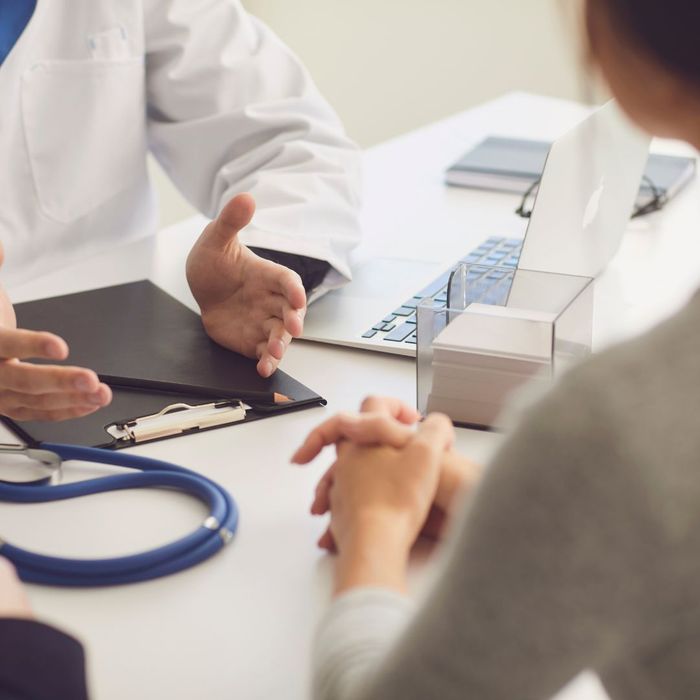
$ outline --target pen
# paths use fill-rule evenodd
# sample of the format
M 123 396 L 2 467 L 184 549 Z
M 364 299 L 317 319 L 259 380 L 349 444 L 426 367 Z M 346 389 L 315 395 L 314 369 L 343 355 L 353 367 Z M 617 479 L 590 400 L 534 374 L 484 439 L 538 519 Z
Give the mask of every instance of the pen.
M 249 390 L 237 390 L 220 394 L 213 392 L 211 388 L 165 381 L 141 379 L 137 379 L 107 375 L 99 375 L 100 380 L 111 387 L 116 388 L 151 390 L 160 392 L 191 395 L 201 397 L 211 397 L 215 394 L 221 398 L 234 399 L 253 405 L 281 405 L 293 402 L 291 398 L 281 393 Z

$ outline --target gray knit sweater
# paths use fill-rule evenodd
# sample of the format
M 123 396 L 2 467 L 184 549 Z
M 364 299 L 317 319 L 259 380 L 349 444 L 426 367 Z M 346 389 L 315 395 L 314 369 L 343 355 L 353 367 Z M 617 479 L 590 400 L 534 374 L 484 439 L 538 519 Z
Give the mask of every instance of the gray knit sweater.
M 482 483 L 469 500 L 445 554 L 445 563 L 438 580 L 417 611 L 401 596 L 385 590 L 358 589 L 334 601 L 318 630 L 314 664 L 314 691 L 316 700 L 545 700 L 585 668 L 597 670 L 614 700 L 700 699 L 700 296 L 696 296 L 680 313 L 645 336 L 602 353 L 569 374 L 545 399 L 532 408 L 493 460 Z

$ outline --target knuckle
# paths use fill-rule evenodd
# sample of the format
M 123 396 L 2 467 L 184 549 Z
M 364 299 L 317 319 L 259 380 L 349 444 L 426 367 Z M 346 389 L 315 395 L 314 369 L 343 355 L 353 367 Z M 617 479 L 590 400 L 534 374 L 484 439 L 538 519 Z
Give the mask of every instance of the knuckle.
M 44 413 L 44 419 L 50 422 L 56 422 L 73 418 L 77 418 L 82 416 L 87 412 L 79 409 L 69 409 L 67 410 L 49 410 Z
M 69 408 L 65 409 L 57 409 L 45 410 L 39 411 L 43 420 L 51 422 L 56 422 L 73 418 L 81 417 L 92 411 L 92 409 L 87 410 L 83 408 Z
M 26 397 L 25 404 L 28 407 L 38 410 L 44 410 L 50 408 L 52 404 L 52 397 L 47 394 L 40 394 Z
M 289 268 L 282 267 L 281 272 L 281 281 L 283 286 L 288 288 L 292 288 L 297 285 L 301 283 L 301 277 L 294 271 Z
M 428 418 L 431 422 L 432 425 L 439 429 L 450 433 L 453 429 L 453 425 L 452 421 L 446 414 L 442 413 L 431 413 Z
M 274 330 L 274 334 L 276 335 L 277 339 L 281 341 L 285 346 L 289 344 L 292 340 L 292 336 L 286 328 L 284 323 L 280 323 Z
M 303 286 L 302 279 L 300 275 L 295 270 L 288 269 L 287 278 L 288 283 L 293 286 Z
M 375 413 L 368 417 L 368 421 L 371 426 L 379 432 L 385 432 L 391 429 L 392 425 L 392 421 L 389 416 L 385 414 Z
M 67 368 L 66 371 L 57 370 L 53 375 L 47 375 L 46 380 L 50 386 L 56 389 L 64 391 L 75 391 L 76 383 L 78 379 L 86 379 L 90 376 L 72 370 L 68 372 Z
M 420 459 L 426 459 L 432 456 L 435 451 L 435 446 L 432 440 L 431 440 L 425 436 L 416 436 L 411 445 L 411 450 L 416 457 Z
M 0 392 L 0 413 L 6 415 L 7 415 L 9 411 L 16 407 L 18 403 L 16 395 L 12 391 L 4 390 Z
M 32 388 L 32 382 L 30 378 L 26 374 L 22 373 L 18 373 L 13 376 L 11 381 L 11 385 L 15 391 L 25 394 L 29 394 Z
M 8 406 L 2 413 L 13 420 L 22 421 L 31 420 L 39 417 L 34 412 L 27 408 L 22 406 Z
M 344 411 L 337 414 L 335 418 L 335 421 L 339 428 L 346 429 L 354 423 L 357 417 L 353 413 Z
M 344 429 L 351 425 L 354 421 L 354 414 L 349 411 L 341 411 L 334 415 L 327 423 L 328 426 L 334 429 Z
M 368 412 L 374 409 L 379 404 L 381 400 L 378 396 L 374 395 L 369 395 L 365 397 L 361 403 L 361 412 Z

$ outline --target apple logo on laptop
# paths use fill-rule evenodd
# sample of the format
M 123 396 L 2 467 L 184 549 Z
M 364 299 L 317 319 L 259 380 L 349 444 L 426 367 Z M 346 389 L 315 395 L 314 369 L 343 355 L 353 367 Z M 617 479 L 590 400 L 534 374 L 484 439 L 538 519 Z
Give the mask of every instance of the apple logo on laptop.
M 593 193 L 586 207 L 584 214 L 583 226 L 584 230 L 590 227 L 596 218 L 599 212 L 601 200 L 605 185 L 605 177 L 603 174 L 598 188 Z

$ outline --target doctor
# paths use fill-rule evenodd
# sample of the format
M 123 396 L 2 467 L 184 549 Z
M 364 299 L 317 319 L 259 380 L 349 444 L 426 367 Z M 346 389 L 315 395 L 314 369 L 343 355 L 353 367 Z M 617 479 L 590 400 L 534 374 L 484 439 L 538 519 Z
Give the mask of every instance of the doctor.
M 212 219 L 189 254 L 185 272 L 208 334 L 218 343 L 257 359 L 261 376 L 272 375 L 292 338 L 301 335 L 308 291 L 330 288 L 349 278 L 348 253 L 360 238 L 357 221 L 359 156 L 329 105 L 322 99 L 302 65 L 267 27 L 245 13 L 238 0 L 0 0 L 0 154 L 0 241 L 4 247 L 3 281 L 7 286 L 60 266 L 67 259 L 152 234 L 156 227 L 157 207 L 146 169 L 146 153 L 152 152 L 190 202 Z M 18 330 L 7 294 L 0 292 L 0 375 L 0 413 L 19 419 L 59 420 L 89 414 L 110 402 L 111 393 L 90 369 L 31 364 L 32 359 L 63 360 L 70 350 L 56 335 Z

